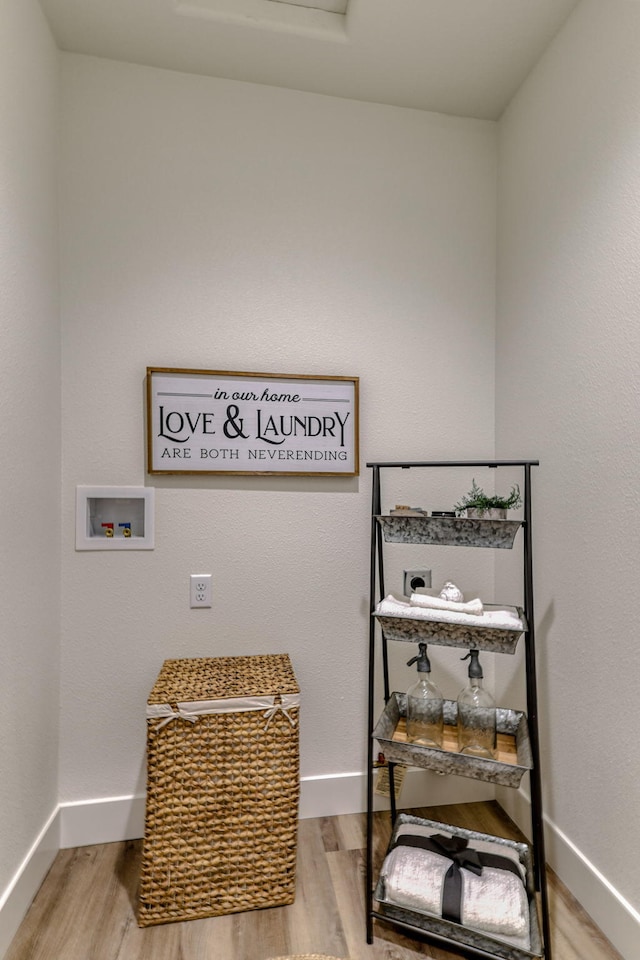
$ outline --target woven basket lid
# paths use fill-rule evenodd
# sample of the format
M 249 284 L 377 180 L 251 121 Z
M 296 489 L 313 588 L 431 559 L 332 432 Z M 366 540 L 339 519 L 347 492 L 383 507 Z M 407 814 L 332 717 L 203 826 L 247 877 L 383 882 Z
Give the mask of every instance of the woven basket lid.
M 165 661 L 147 701 L 150 704 L 205 700 L 243 696 L 256 696 L 300 693 L 288 654 L 264 655 L 212 658 L 170 659 Z

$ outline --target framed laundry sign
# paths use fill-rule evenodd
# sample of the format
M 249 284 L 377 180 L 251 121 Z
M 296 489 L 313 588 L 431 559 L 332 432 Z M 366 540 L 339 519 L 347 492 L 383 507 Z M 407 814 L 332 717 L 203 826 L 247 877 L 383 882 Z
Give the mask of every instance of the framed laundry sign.
M 253 474 L 333 476 L 355 476 L 359 474 L 358 378 L 267 374 L 156 367 L 147 367 L 147 466 L 149 474 Z

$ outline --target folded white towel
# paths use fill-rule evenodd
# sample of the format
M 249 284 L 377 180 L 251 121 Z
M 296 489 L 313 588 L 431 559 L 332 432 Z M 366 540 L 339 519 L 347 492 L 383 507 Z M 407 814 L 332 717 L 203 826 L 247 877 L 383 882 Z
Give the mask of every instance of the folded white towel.
M 453 601 L 424 594 L 412 593 L 410 599 L 411 605 L 439 610 L 446 610 L 463 614 L 480 616 L 483 612 L 483 606 L 482 601 L 478 598 L 470 601 L 464 602 Z
M 521 880 L 509 871 L 484 866 L 481 877 L 463 869 L 461 873 L 463 887 L 462 898 L 462 922 L 468 928 L 497 937 L 524 949 L 530 949 L 529 912 L 526 890 Z M 385 885 L 385 897 L 400 906 L 441 917 L 443 878 L 450 866 L 449 860 L 435 853 L 407 847 L 397 847 L 388 854 L 382 868 Z
M 490 610 L 484 609 L 483 613 L 479 616 L 464 614 L 448 610 L 437 610 L 419 606 L 399 600 L 394 595 L 390 595 L 378 603 L 375 613 L 381 616 L 403 617 L 409 619 L 458 624 L 462 625 L 498 628 L 513 630 L 523 630 L 523 624 L 520 618 L 510 610 L 501 608 Z
M 506 871 L 485 866 L 480 877 L 463 869 L 462 921 L 470 928 L 497 938 L 525 950 L 530 950 L 530 929 L 528 900 L 525 887 L 526 872 L 515 849 L 489 840 L 473 838 L 468 845 L 479 852 L 495 853 L 512 861 L 517 867 L 521 879 Z M 389 899 L 408 908 L 441 916 L 442 905 L 441 892 L 445 874 L 451 862 L 435 853 L 410 847 L 395 847 L 386 857 L 380 873 L 385 879 L 385 896 Z M 454 833 L 443 824 L 436 829 L 425 824 L 406 823 L 399 826 L 398 836 L 405 834 L 429 837 L 436 833 L 451 837 Z

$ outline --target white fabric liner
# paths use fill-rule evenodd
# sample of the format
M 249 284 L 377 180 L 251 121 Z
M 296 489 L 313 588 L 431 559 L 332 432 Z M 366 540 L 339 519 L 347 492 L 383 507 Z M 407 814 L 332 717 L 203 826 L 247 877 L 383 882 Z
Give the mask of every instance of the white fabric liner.
M 282 712 L 294 727 L 297 721 L 288 713 L 289 709 L 300 706 L 300 694 L 281 694 L 281 702 L 276 702 L 276 696 L 252 696 L 211 700 L 185 701 L 178 702 L 176 711 L 170 704 L 148 704 L 146 715 L 148 719 L 163 719 L 163 723 L 158 725 L 158 729 L 175 719 L 182 719 L 195 723 L 199 717 L 213 714 L 262 711 L 267 722 L 266 727 L 277 712 Z

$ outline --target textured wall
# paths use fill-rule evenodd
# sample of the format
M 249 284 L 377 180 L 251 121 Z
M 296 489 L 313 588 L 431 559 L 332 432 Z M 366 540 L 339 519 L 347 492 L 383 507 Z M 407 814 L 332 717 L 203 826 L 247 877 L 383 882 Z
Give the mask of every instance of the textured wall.
M 547 815 L 636 908 L 640 902 L 640 868 L 628 852 L 640 845 L 640 829 L 636 815 L 640 764 L 635 744 L 640 715 L 637 682 L 640 665 L 635 606 L 640 555 L 640 514 L 637 508 L 640 447 L 638 366 L 640 355 L 640 270 L 638 260 L 640 233 L 640 61 L 638 57 L 640 6 L 636 3 L 583 1 L 513 102 L 500 128 L 499 263 L 497 347 L 497 449 L 503 457 L 525 448 L 541 460 L 535 486 L 535 553 Z
M 303 689 L 302 771 L 305 776 L 364 770 L 370 486 L 366 460 L 493 455 L 495 125 L 68 56 L 63 57 L 62 189 L 63 353 L 64 360 L 62 801 L 129 794 L 144 788 L 143 713 L 145 699 L 163 658 L 289 651 Z M 360 376 L 362 476 L 355 480 L 272 478 L 156 478 L 156 549 L 146 553 L 74 552 L 75 484 L 144 484 L 143 376 L 147 365 Z M 215 602 L 211 610 L 188 609 L 189 573 L 212 572 Z M 424 485 L 410 494 L 406 474 L 384 500 L 431 499 Z M 413 681 L 400 653 L 402 686 Z M 466 489 L 466 478 L 446 497 L 450 503 Z
M 57 804 L 57 780 L 60 551 L 60 356 L 57 296 L 55 154 L 57 107 L 57 55 L 39 6 L 31 0 L 1 0 L 0 5 L 0 291 L 0 451 L 0 483 L 3 492 L 1 513 L 0 598 L 2 637 L 0 644 L 0 811 L 0 891 L 4 889 Z

